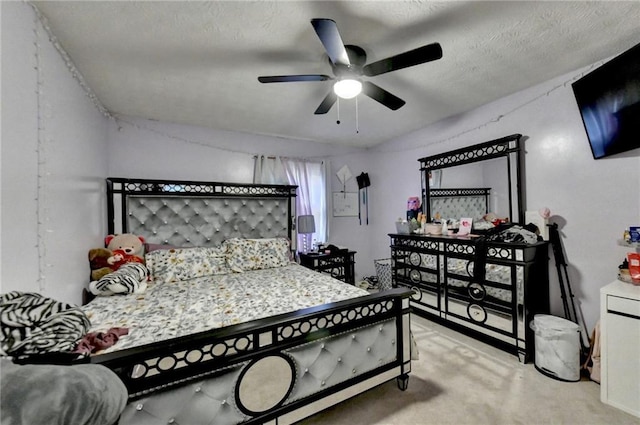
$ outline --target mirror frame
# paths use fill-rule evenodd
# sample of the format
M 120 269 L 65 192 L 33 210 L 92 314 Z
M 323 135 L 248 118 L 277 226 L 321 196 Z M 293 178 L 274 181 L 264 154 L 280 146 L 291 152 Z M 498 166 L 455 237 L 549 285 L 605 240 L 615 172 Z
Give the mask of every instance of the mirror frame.
M 515 221 L 513 216 L 514 209 L 513 200 L 514 192 L 517 196 L 517 222 L 524 222 L 524 191 L 522 183 L 522 134 L 514 134 L 502 138 L 439 154 L 418 159 L 421 165 L 423 204 L 427 218 L 431 217 L 431 189 L 429 185 L 429 172 L 436 170 L 440 170 L 465 164 L 475 163 L 486 160 L 505 157 L 507 161 L 507 174 L 509 193 L 509 205 L 510 221 Z M 512 178 L 515 169 L 515 183 Z

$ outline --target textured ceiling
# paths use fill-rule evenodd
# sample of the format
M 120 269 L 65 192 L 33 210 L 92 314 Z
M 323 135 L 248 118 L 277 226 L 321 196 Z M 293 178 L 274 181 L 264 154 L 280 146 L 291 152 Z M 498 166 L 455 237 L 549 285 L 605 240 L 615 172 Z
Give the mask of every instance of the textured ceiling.
M 54 1 L 32 2 L 46 19 L 47 25 L 105 108 L 114 115 L 127 115 L 228 130 L 363 147 L 373 146 L 531 86 L 620 53 L 640 42 L 640 2 L 437 2 L 415 1 L 276 1 L 152 2 Z M 443 59 L 367 79 L 406 101 L 406 105 L 395 112 L 364 96 L 358 96 L 356 122 L 356 100 L 340 101 L 340 125 L 336 124 L 338 107 L 334 106 L 325 116 L 312 114 L 331 88 L 332 81 L 261 84 L 257 80 L 258 75 L 332 74 L 326 54 L 309 21 L 313 18 L 335 19 L 344 43 L 358 45 L 366 50 L 368 63 L 437 41 L 443 48 Z

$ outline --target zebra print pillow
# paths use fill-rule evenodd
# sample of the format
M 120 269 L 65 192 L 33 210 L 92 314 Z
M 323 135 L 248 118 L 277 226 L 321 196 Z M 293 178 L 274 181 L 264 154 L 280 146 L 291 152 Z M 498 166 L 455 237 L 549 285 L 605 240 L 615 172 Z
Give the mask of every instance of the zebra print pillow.
M 88 330 L 90 326 L 89 320 L 83 311 L 78 307 L 71 304 L 59 302 L 36 293 L 27 293 L 15 291 L 0 295 L 0 356 L 24 356 L 47 353 L 72 352 L 76 343 Z

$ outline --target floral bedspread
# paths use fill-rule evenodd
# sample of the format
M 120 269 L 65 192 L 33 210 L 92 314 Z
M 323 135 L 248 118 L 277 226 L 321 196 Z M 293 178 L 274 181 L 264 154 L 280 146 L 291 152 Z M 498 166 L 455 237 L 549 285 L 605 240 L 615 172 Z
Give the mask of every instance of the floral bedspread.
M 82 308 L 91 322 L 90 332 L 103 332 L 113 327 L 129 327 L 129 334 L 121 338 L 118 343 L 102 352 L 114 351 L 235 324 L 313 306 L 368 295 L 367 291 L 334 279 L 328 275 L 315 272 L 292 262 L 289 266 L 282 267 L 202 277 L 168 283 L 150 283 L 145 293 L 98 297 Z

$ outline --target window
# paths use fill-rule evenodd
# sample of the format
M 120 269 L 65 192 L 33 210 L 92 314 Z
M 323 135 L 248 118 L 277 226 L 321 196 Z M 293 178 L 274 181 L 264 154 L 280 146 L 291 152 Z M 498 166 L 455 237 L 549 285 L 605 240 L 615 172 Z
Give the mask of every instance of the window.
M 254 182 L 268 184 L 289 184 L 298 186 L 296 200 L 296 211 L 298 216 L 312 214 L 314 217 L 316 233 L 307 235 L 298 235 L 297 246 L 303 246 L 306 237 L 306 245 L 311 247 L 313 242 L 325 242 L 328 237 L 328 223 L 326 189 L 326 162 L 294 158 L 257 156 L 254 171 Z
M 284 158 L 281 158 L 289 184 L 293 184 L 298 186 L 296 201 L 296 209 L 297 215 L 313 214 L 314 218 L 316 231 L 314 234 L 302 235 L 298 235 L 298 246 L 312 246 L 313 242 L 324 242 L 327 238 L 327 212 L 325 168 L 323 162 Z

